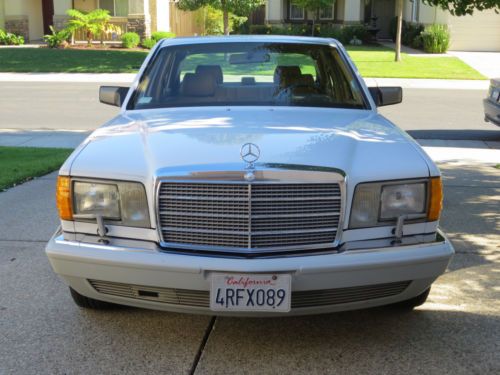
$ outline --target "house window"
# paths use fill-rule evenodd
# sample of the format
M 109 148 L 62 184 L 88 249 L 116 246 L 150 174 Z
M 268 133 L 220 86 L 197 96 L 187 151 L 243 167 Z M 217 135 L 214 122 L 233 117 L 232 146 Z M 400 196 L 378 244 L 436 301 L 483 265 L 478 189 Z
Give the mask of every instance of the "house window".
M 128 0 L 99 0 L 99 8 L 102 9 L 108 10 L 110 15 L 113 16 L 124 17 L 128 16 Z
M 332 3 L 332 6 L 321 9 L 319 13 L 319 18 L 322 20 L 330 20 L 334 18 L 334 6 Z
M 297 5 L 290 2 L 290 20 L 303 20 L 305 17 L 305 9 Z
M 414 22 L 418 22 L 419 14 L 419 6 L 420 0 L 411 0 L 412 5 L 411 16 L 411 21 Z

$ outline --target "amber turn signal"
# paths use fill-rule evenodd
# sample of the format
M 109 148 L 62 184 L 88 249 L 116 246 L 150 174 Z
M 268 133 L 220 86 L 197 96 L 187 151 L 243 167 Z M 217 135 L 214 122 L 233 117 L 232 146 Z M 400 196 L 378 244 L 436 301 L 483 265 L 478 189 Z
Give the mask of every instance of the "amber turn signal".
M 435 221 L 439 219 L 442 208 L 443 202 L 443 195 L 441 177 L 434 177 L 430 179 L 430 199 L 428 212 L 427 217 L 427 221 Z
M 66 176 L 58 176 L 57 182 L 56 193 L 56 201 L 60 219 L 63 220 L 73 220 L 72 208 L 71 191 L 71 182 L 70 177 Z

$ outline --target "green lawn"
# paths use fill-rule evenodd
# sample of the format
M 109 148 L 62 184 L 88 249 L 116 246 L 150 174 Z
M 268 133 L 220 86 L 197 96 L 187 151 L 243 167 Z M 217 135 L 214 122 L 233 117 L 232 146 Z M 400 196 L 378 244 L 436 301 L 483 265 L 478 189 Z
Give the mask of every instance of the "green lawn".
M 24 182 L 38 176 L 42 176 L 59 168 L 72 151 L 71 149 L 49 148 L 10 147 L 6 147 L 0 146 L 0 191 Z
M 140 67 L 148 52 L 134 51 L 106 50 L 68 50 L 41 48 L 0 48 L 0 72 L 53 72 L 76 73 L 135 73 Z
M 1 48 L 0 53 L 0 72 L 55 72 L 78 73 L 132 73 L 137 71 L 148 52 L 138 51 L 106 50 L 54 50 L 43 48 L 34 49 L 24 48 L 20 49 L 10 48 Z M 455 57 L 417 57 L 403 54 L 403 61 L 398 63 L 394 62 L 394 51 L 385 47 L 369 46 L 347 46 L 348 51 L 361 73 L 365 77 L 384 78 L 423 78 L 446 79 L 486 79 L 485 77 Z M 233 74 L 241 70 L 242 74 L 249 73 L 248 66 L 231 66 L 230 70 Z M 259 73 L 263 75 L 272 75 L 274 69 L 270 69 L 266 66 L 261 66 Z M 228 65 L 226 61 L 222 60 L 222 64 Z M 192 59 L 191 63 L 195 63 L 195 59 Z M 310 73 L 307 68 L 306 66 L 306 73 Z
M 368 46 L 346 46 L 348 52 L 358 68 L 363 77 L 384 78 L 416 78 L 439 79 L 470 79 L 474 80 L 486 78 L 456 57 L 419 57 L 413 56 L 403 53 L 401 62 L 395 62 L 394 59 L 395 54 L 393 50 L 384 47 Z

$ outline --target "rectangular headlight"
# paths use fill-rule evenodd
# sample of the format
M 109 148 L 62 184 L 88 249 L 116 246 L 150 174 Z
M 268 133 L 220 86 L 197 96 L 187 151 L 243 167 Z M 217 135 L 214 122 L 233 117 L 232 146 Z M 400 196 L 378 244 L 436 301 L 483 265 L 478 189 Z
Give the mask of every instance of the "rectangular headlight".
M 389 225 L 388 221 L 396 221 L 399 216 L 406 215 L 420 215 L 424 218 L 427 208 L 427 190 L 428 180 L 415 181 L 363 183 L 358 185 L 355 190 L 350 218 L 350 228 L 359 228 Z
M 75 220 L 91 220 L 100 214 L 104 219 L 114 221 L 112 224 L 139 227 L 149 227 L 150 225 L 148 205 L 145 190 L 142 184 L 134 182 L 108 181 L 77 181 L 73 182 L 73 216 Z
M 426 183 L 413 183 L 415 184 L 391 185 L 387 185 L 382 187 L 380 203 L 380 219 L 385 220 L 397 219 L 400 215 L 417 214 L 421 214 L 425 213 L 426 193 Z
M 120 220 L 120 199 L 117 186 L 116 184 L 107 184 L 99 183 L 79 182 L 78 181 L 74 183 L 73 191 L 74 203 L 74 217 L 79 217 L 101 215 L 104 219 Z

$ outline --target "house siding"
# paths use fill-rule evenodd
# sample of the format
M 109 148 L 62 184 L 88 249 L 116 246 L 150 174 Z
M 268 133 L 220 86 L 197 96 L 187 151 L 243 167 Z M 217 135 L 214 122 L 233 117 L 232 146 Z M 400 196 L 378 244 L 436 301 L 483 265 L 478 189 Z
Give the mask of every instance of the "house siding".
M 451 40 L 450 45 L 450 50 L 500 52 L 500 15 L 493 10 L 478 11 L 476 10 L 472 16 L 454 16 L 447 11 L 437 7 L 433 7 L 425 4 L 420 0 L 417 22 L 427 25 L 432 24 L 445 24 L 449 26 Z M 407 0 L 405 6 L 405 20 L 411 22 L 411 9 L 412 3 Z

